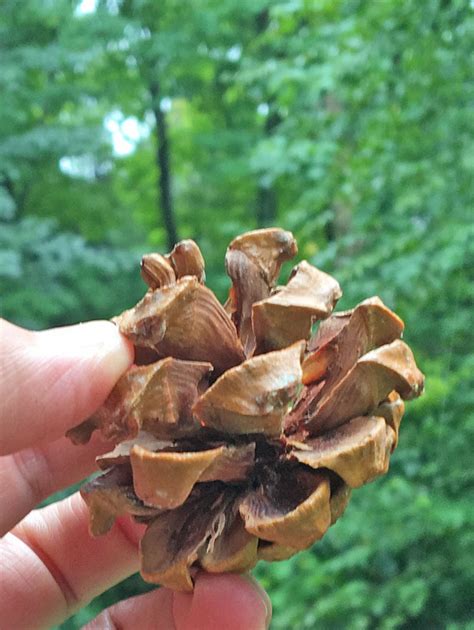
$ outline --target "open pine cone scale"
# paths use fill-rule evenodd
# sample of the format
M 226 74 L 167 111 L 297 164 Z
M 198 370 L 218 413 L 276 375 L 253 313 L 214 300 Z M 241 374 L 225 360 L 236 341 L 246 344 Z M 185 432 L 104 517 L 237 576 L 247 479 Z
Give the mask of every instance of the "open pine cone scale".
M 276 228 L 252 231 L 233 240 L 227 251 L 226 268 L 233 284 L 224 307 L 204 284 L 204 260 L 194 241 L 183 241 L 167 256 L 152 253 L 142 259 L 142 276 L 150 288 L 138 305 L 114 319 L 122 332 L 137 347 L 136 364 L 120 379 L 99 412 L 68 433 L 75 443 L 86 443 L 95 429 L 118 446 L 97 460 L 104 472 L 80 490 L 90 509 L 92 535 L 106 534 L 119 514 L 128 514 L 148 526 L 141 543 L 141 573 L 146 580 L 184 591 L 193 589 L 192 575 L 199 567 L 211 572 L 247 571 L 260 559 L 280 561 L 315 543 L 342 514 L 353 490 L 387 471 L 391 452 L 396 447 L 405 400 L 422 394 L 423 377 L 408 346 L 401 339 L 404 323 L 377 298 L 367 299 L 352 310 L 332 315 L 332 310 L 342 293 L 336 280 L 304 261 L 294 268 L 285 287 L 276 286 L 282 263 L 292 258 L 298 249 L 291 233 Z M 318 320 L 318 330 L 310 334 Z

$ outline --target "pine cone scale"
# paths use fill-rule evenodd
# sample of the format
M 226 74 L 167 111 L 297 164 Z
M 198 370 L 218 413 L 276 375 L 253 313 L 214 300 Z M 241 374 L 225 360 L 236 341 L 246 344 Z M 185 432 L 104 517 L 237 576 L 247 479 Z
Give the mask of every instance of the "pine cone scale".
M 323 536 L 330 525 L 331 518 L 329 501 L 330 497 L 330 485 L 327 477 L 301 466 L 297 468 L 287 468 L 284 473 L 287 484 L 287 494 L 293 498 L 290 494 L 296 488 L 300 489 L 297 506 L 293 506 L 294 500 L 288 505 L 288 497 L 280 493 L 277 479 L 275 486 L 266 488 L 262 486 L 259 490 L 248 495 L 240 505 L 240 513 L 244 519 L 246 530 L 263 540 L 273 542 L 283 546 L 290 546 L 298 550 L 307 548 Z M 271 491 L 278 491 L 272 496 Z
M 288 405 L 293 399 L 302 380 L 301 362 L 304 350 L 304 343 L 300 341 L 285 349 L 253 357 L 223 374 L 199 399 L 193 407 L 193 412 L 203 425 L 222 432 L 233 434 L 242 434 L 263 433 L 270 436 L 280 436 L 282 421 L 288 409 Z
M 323 436 L 307 440 L 305 445 L 311 449 L 300 451 L 296 449 L 292 452 L 292 456 L 299 462 L 317 469 L 326 468 L 333 471 L 351 488 L 356 488 L 385 473 L 388 467 L 388 460 L 387 445 L 392 446 L 392 438 L 387 433 L 387 427 L 384 418 L 372 416 L 354 418 L 334 430 L 326 432 Z

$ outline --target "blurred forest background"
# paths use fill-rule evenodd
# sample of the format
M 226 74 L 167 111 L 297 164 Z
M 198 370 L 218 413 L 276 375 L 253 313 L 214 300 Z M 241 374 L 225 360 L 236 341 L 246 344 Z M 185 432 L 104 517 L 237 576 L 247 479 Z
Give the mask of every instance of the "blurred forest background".
M 406 321 L 406 335 L 427 378 L 426 395 L 409 406 L 389 475 L 355 493 L 344 518 L 312 549 L 282 563 L 259 566 L 256 573 L 273 598 L 275 630 L 329 628 L 448 628 L 473 628 L 474 559 L 472 450 L 474 442 L 472 280 L 474 261 L 474 1 L 464 0 L 215 0 L 21 0 L 0 0 L 0 295 L 2 316 L 33 329 L 110 316 L 133 304 L 145 291 L 137 269 L 142 252 L 168 250 L 178 238 L 195 238 L 206 256 L 208 281 L 223 299 L 229 286 L 222 266 L 226 245 L 238 232 L 273 224 L 293 231 L 300 244 L 299 256 L 337 276 L 345 292 L 338 308 L 347 308 L 376 293 Z M 61 627 L 77 628 L 105 605 L 146 588 L 136 575 L 102 596 Z

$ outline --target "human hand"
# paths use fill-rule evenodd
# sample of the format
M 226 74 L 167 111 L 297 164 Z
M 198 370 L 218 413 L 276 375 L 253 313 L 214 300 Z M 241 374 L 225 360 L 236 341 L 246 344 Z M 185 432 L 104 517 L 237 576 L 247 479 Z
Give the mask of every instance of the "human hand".
M 52 493 L 82 479 L 95 470 L 95 457 L 112 448 L 95 437 L 84 447 L 73 446 L 64 436 L 65 431 L 82 421 L 100 406 L 119 377 L 133 362 L 133 349 L 110 322 L 94 322 L 40 332 L 27 331 L 0 319 L 0 537 L 0 554 L 2 566 L 0 585 L 0 626 L 9 630 L 47 628 L 60 623 L 99 594 L 138 570 L 138 542 L 143 527 L 126 518 L 119 519 L 106 537 L 92 538 L 88 532 L 88 509 L 78 493 L 62 501 L 38 510 L 32 509 Z M 171 630 L 260 630 L 268 627 L 272 609 L 268 597 L 250 578 L 236 575 L 210 575 L 202 573 L 197 575 L 194 594 L 177 593 L 161 588 L 114 605 L 89 624 L 88 629 L 121 628 Z

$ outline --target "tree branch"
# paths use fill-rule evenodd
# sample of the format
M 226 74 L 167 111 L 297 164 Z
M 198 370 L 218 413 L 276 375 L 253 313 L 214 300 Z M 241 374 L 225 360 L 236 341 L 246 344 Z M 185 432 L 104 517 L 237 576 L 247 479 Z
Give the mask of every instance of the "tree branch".
M 170 154 L 167 125 L 166 117 L 160 106 L 160 88 L 159 83 L 155 81 L 150 84 L 149 89 L 152 100 L 152 111 L 155 119 L 156 139 L 157 143 L 156 158 L 156 164 L 158 173 L 157 184 L 162 218 L 166 231 L 168 248 L 172 249 L 175 243 L 179 240 L 174 212 L 171 187 L 170 158 Z

